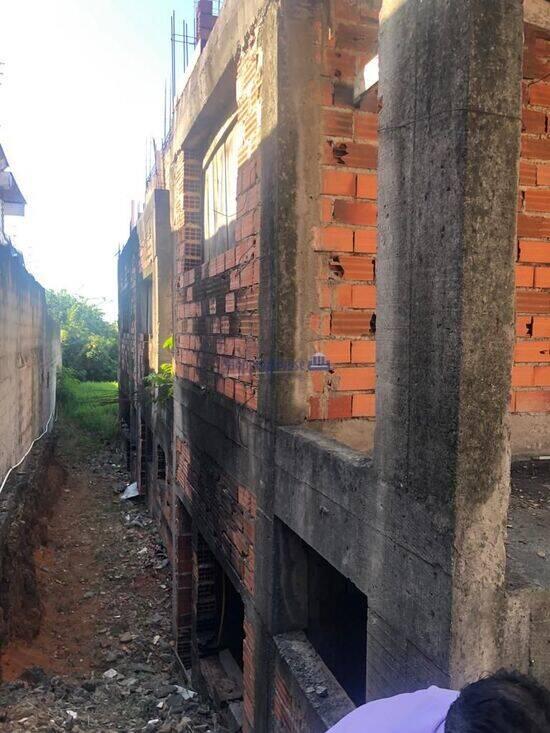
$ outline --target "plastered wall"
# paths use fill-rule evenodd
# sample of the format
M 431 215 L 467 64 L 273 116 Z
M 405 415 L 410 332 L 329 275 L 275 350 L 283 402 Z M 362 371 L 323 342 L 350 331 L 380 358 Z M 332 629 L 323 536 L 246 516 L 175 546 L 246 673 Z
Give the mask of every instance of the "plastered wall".
M 10 247 L 0 245 L 0 406 L 0 485 L 9 469 L 21 459 L 32 443 L 45 429 L 55 404 L 56 372 L 61 363 L 61 356 L 58 326 L 48 314 L 46 304 L 44 290 L 25 269 L 21 257 Z

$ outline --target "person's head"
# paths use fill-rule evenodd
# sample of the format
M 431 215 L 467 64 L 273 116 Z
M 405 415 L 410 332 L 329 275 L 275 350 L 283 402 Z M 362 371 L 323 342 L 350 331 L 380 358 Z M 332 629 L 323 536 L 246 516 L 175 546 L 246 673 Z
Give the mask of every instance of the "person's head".
M 466 686 L 449 710 L 445 725 L 445 733 L 542 733 L 550 733 L 550 692 L 532 678 L 516 672 L 501 671 L 493 675 Z

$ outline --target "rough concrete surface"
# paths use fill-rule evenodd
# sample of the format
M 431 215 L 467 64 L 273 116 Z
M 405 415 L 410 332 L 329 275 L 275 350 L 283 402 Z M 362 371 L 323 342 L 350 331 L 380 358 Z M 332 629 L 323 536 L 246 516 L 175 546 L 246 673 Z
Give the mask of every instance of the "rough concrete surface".
M 379 226 L 379 250 L 377 260 L 377 422 L 374 451 L 379 491 L 386 497 L 380 512 L 387 525 L 395 524 L 393 537 L 398 543 L 407 519 L 399 517 L 401 502 L 417 501 L 425 510 L 428 525 L 439 517 L 445 532 L 438 538 L 439 565 L 448 581 L 447 591 L 432 594 L 434 580 L 405 588 L 390 560 L 381 563 L 377 584 L 387 588 L 386 605 L 375 608 L 385 633 L 370 630 L 384 651 L 396 651 L 391 676 L 398 676 L 413 651 L 411 616 L 404 613 L 398 626 L 383 624 L 392 587 L 396 590 L 393 603 L 399 604 L 404 592 L 422 606 L 429 600 L 448 632 L 447 650 L 422 645 L 419 651 L 428 659 L 440 659 L 453 684 L 461 684 L 498 664 L 499 616 L 504 597 L 504 537 L 508 504 L 509 428 L 506 419 L 512 360 L 513 324 L 513 257 L 519 150 L 522 37 L 522 7 L 516 0 L 455 3 L 450 0 L 395 2 L 388 0 L 383 5 L 380 33 Z M 373 676 L 378 672 L 373 654 L 368 662 Z M 418 552 L 418 540 L 414 540 L 410 551 Z
M 512 469 L 512 490 L 508 520 L 507 559 L 507 586 L 509 590 L 516 590 L 520 588 L 545 589 L 550 590 L 550 460 L 527 460 L 513 464 Z

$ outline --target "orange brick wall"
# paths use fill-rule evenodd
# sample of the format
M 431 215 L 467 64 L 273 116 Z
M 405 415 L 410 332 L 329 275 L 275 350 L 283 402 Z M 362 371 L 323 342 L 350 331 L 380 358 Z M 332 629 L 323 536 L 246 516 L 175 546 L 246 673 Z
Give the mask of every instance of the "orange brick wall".
M 303 729 L 303 722 L 297 712 L 295 703 L 280 669 L 278 669 L 275 676 L 275 680 L 273 700 L 273 713 L 274 717 L 277 722 L 278 730 L 282 733 L 298 733 Z
M 309 316 L 315 351 L 323 353 L 331 363 L 331 372 L 312 372 L 308 419 L 374 418 L 375 360 L 375 310 L 376 306 L 375 269 L 377 206 L 377 184 L 376 171 L 378 154 L 376 89 L 371 92 L 358 110 L 353 104 L 353 86 L 356 75 L 377 52 L 378 8 L 372 2 L 372 8 L 359 10 L 357 5 L 347 0 L 331 0 L 331 24 L 318 27 L 317 51 L 321 74 L 321 92 L 322 96 L 319 225 L 315 230 L 313 246 L 316 253 L 318 309 Z
M 195 448 L 191 453 L 191 448 L 184 440 L 176 438 L 176 480 L 193 508 L 193 519 L 199 522 L 200 526 L 208 529 L 210 535 L 219 541 L 219 549 L 233 568 L 250 595 L 254 596 L 255 578 L 255 540 L 257 505 L 255 496 L 245 487 L 237 483 L 207 456 L 203 455 Z
M 511 412 L 550 412 L 550 80 L 537 81 L 550 73 L 550 34 L 526 25 L 525 36 L 522 129 L 518 214 L 518 240 L 516 274 L 516 341 L 512 383 Z
M 251 409 L 257 409 L 258 309 L 261 205 L 260 200 L 260 118 L 261 55 L 252 34 L 239 59 L 237 78 L 237 101 L 238 123 L 241 127 L 242 143 L 239 153 L 237 216 L 235 232 L 235 246 L 199 266 L 202 255 L 201 195 L 202 167 L 197 153 L 183 152 L 174 165 L 173 182 L 175 201 L 173 207 L 177 219 L 176 226 L 176 375 L 218 392 Z

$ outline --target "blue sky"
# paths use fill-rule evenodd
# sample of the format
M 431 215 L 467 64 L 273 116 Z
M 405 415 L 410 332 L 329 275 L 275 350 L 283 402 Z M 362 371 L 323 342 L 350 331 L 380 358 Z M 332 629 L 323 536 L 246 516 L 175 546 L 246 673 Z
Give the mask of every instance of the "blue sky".
M 28 268 L 45 287 L 67 290 L 94 299 L 113 320 L 116 316 L 116 252 L 128 236 L 131 199 L 143 199 L 146 138 L 162 136 L 164 85 L 170 74 L 170 18 L 173 8 L 179 20 L 193 18 L 193 0 L 21 0 L 0 2 L 0 59 L 3 63 L 0 91 L 0 139 L 28 205 L 25 219 L 9 219 L 7 228 L 16 246 L 23 251 Z

